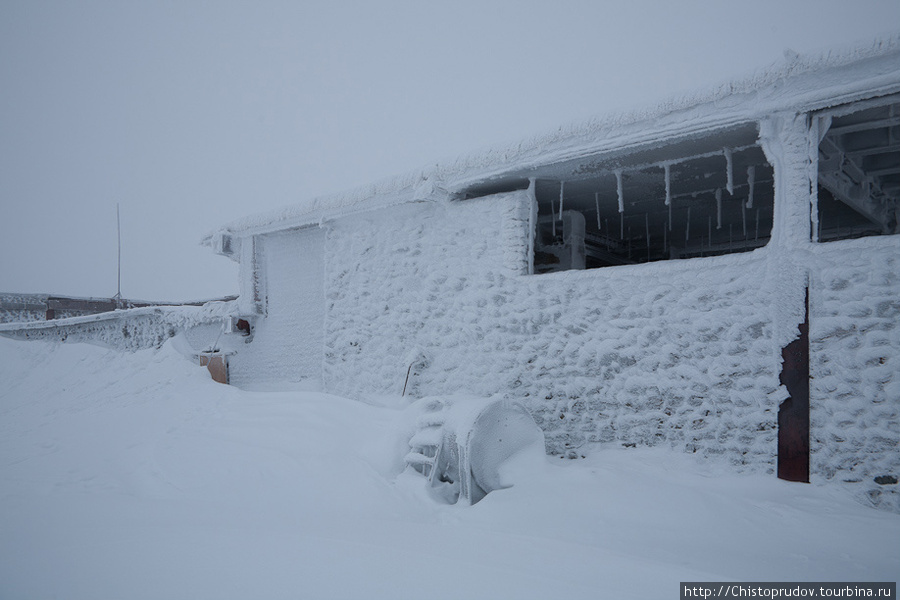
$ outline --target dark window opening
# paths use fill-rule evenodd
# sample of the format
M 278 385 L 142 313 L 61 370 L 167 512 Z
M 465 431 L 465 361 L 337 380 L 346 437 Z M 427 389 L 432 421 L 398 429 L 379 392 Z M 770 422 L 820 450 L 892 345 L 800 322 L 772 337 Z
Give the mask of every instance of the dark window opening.
M 773 220 L 774 193 L 773 170 L 757 143 L 758 131 L 754 124 L 704 138 L 693 139 L 612 158 L 595 157 L 539 170 L 535 183 L 538 213 L 534 258 L 535 273 L 610 266 L 719 255 L 749 251 L 764 246 L 770 238 Z
M 900 113 L 900 98 L 893 96 L 874 104 L 870 102 L 839 108 L 820 115 L 820 141 L 818 151 L 818 241 L 823 242 L 879 235 L 900 234 Z

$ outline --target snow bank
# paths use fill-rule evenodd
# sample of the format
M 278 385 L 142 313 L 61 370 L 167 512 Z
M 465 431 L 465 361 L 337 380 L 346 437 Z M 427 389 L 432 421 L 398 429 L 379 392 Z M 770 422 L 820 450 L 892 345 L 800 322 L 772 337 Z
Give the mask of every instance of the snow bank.
M 517 479 L 510 476 L 511 463 L 521 463 L 520 453 L 544 453 L 544 436 L 524 407 L 505 398 L 493 399 L 458 395 L 450 397 L 427 397 L 416 402 L 408 409 L 414 416 L 415 427 L 409 438 L 410 451 L 404 459 L 407 464 L 425 477 L 428 486 L 437 500 L 453 504 L 459 501 L 470 504 L 476 504 L 492 491 L 512 487 Z M 527 473 L 519 472 L 520 477 L 528 477 Z
M 86 345 L 0 341 L 0 596 L 7 598 L 334 598 L 659 598 L 677 595 L 679 580 L 895 580 L 900 572 L 900 516 L 861 507 L 838 488 L 789 484 L 764 475 L 737 475 L 715 462 L 699 463 L 695 457 L 663 449 L 613 449 L 576 461 L 523 453 L 513 487 L 495 491 L 474 507 L 439 505 L 428 496 L 417 473 L 401 472 L 394 446 L 404 412 L 319 393 L 252 393 L 215 383 L 170 348 L 121 353 Z

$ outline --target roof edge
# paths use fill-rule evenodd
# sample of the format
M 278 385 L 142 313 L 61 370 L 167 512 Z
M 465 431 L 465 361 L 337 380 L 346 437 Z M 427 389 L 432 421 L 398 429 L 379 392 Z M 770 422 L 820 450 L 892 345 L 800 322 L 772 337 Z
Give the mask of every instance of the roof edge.
M 833 70 L 875 59 L 890 62 L 889 74 L 900 74 L 900 31 L 865 43 L 841 47 L 804 55 L 786 51 L 784 60 L 756 70 L 748 76 L 717 85 L 695 93 L 677 96 L 651 106 L 628 111 L 612 113 L 563 125 L 551 132 L 528 137 L 517 143 L 499 145 L 432 166 L 420 168 L 403 175 L 387 178 L 344 192 L 319 196 L 272 211 L 259 213 L 228 223 L 204 236 L 200 243 L 216 250 L 216 242 L 223 234 L 241 237 L 318 224 L 351 213 L 361 212 L 414 201 L 429 201 L 452 196 L 462 186 L 497 175 L 516 167 L 524 168 L 538 160 L 554 162 L 563 156 L 586 152 L 599 145 L 597 140 L 618 136 L 630 127 L 682 111 L 721 101 L 726 98 L 778 87 L 787 80 L 798 80 L 810 74 Z M 888 61 L 895 54 L 898 61 Z M 716 121 L 715 114 L 706 121 Z

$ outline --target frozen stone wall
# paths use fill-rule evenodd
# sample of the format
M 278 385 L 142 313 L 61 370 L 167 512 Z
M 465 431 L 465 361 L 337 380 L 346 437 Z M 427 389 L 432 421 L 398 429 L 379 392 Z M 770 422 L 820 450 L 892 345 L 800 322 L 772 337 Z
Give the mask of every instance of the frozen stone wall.
M 792 269 L 766 250 L 743 255 L 533 276 L 525 275 L 530 197 L 524 193 L 446 204 L 413 206 L 375 216 L 347 217 L 331 228 L 327 242 L 325 287 L 327 304 L 325 374 L 326 388 L 349 395 L 399 394 L 411 372 L 407 393 L 416 396 L 453 393 L 504 394 L 526 401 L 546 435 L 549 452 L 574 453 L 587 442 L 626 444 L 670 444 L 694 452 L 725 455 L 732 462 L 770 469 L 775 465 L 777 405 L 787 396 L 778 381 L 783 335 L 775 335 L 783 314 L 802 307 L 803 287 L 784 275 Z
M 900 493 L 890 479 L 900 477 L 900 236 L 830 242 L 816 248 L 816 268 L 811 279 L 810 335 L 811 357 L 811 462 L 813 474 L 822 478 L 849 482 L 871 501 L 900 511 Z
M 506 279 L 527 272 L 528 260 L 522 246 L 529 226 L 532 198 L 526 191 L 459 203 L 421 203 L 402 206 L 387 212 L 365 214 L 343 219 L 331 225 L 327 240 L 326 291 L 325 380 L 328 388 L 349 394 L 370 393 L 401 394 L 409 368 L 424 353 L 425 362 L 451 360 L 442 353 L 452 349 L 455 355 L 471 343 L 473 353 L 481 349 L 475 342 L 478 336 L 495 335 L 483 307 L 502 300 L 489 294 Z M 412 371 L 408 394 L 421 395 L 439 389 L 428 378 L 434 367 Z M 472 313 L 464 298 L 474 298 L 479 310 Z

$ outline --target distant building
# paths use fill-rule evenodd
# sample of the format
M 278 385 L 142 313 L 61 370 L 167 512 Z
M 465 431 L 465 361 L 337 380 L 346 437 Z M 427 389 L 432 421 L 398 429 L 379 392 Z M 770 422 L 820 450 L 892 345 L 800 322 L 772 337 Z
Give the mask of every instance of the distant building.
M 0 293 L 0 323 L 42 321 L 94 314 L 116 310 L 116 303 L 114 299 L 59 296 L 44 294 L 30 294 Z

